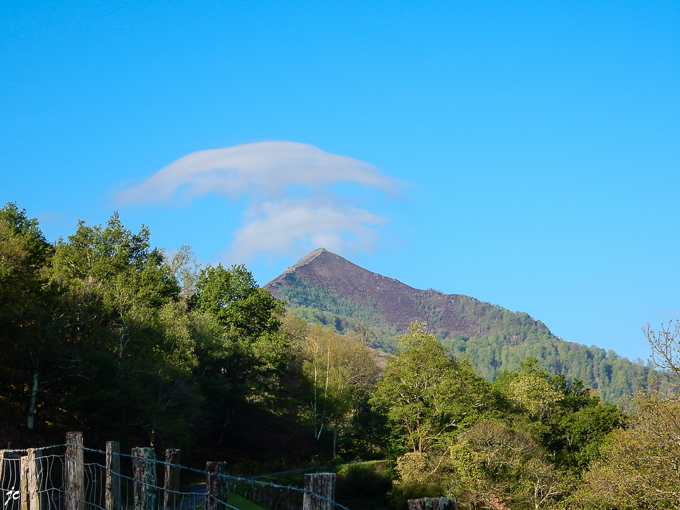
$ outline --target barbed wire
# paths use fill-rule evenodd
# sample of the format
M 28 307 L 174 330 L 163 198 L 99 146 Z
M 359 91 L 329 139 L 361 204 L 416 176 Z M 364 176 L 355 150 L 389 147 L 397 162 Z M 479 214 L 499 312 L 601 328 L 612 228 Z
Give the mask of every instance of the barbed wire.
M 229 482 L 252 485 L 297 493 L 301 495 L 307 494 L 319 500 L 332 504 L 336 508 L 343 510 L 350 510 L 350 509 L 324 496 L 315 493 L 307 489 L 298 487 L 273 483 L 245 477 L 241 477 L 220 473 L 210 473 L 206 470 L 202 470 L 153 458 L 144 458 L 144 462 L 152 462 L 158 465 L 167 466 L 205 476 L 210 475 Z M 183 496 L 192 495 L 212 498 L 219 503 L 224 505 L 228 508 L 236 508 L 221 500 L 206 491 L 202 493 L 196 492 L 183 492 L 173 491 L 161 486 L 152 484 L 147 484 L 142 480 L 124 475 L 120 473 L 115 473 L 120 479 L 152 489 L 156 489 L 165 493 L 170 493 Z M 88 452 L 108 456 L 110 455 L 135 460 L 140 460 L 140 457 L 129 454 L 118 452 L 108 452 L 103 450 L 90 448 L 84 446 L 71 443 L 67 443 L 62 446 L 68 446 Z M 87 465 L 95 465 L 102 469 L 107 469 L 101 464 L 95 463 L 91 463 Z M 71 460 L 78 462 L 76 458 Z
M 9 453 L 28 452 L 26 451 L 30 449 L 37 450 L 42 450 L 58 448 L 63 448 L 68 445 L 66 444 L 62 444 L 58 445 L 54 445 L 37 447 L 33 448 L 11 449 L 0 449 L 0 451 L 4 452 L 5 453 Z

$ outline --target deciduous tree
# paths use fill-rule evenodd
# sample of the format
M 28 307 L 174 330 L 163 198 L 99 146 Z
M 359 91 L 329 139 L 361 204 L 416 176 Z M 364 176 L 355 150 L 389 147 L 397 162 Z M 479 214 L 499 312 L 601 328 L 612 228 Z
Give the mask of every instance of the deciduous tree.
M 453 437 L 468 424 L 475 421 L 490 403 L 490 393 L 486 383 L 478 376 L 467 362 L 449 358 L 445 350 L 437 341 L 434 335 L 425 331 L 423 323 L 412 323 L 409 333 L 400 338 L 399 355 L 389 360 L 384 375 L 372 399 L 373 405 L 385 411 L 392 426 L 406 451 L 425 453 L 434 450 L 444 451 L 453 441 Z
M 630 427 L 612 432 L 601 450 L 601 459 L 594 463 L 584 475 L 584 486 L 572 498 L 583 507 L 632 508 L 650 509 L 680 507 L 680 479 L 678 475 L 680 464 L 680 404 L 677 399 L 665 399 L 657 395 L 646 397 L 638 397 L 638 411 Z
M 368 349 L 355 340 L 314 325 L 310 329 L 304 344 L 302 369 L 309 384 L 309 394 L 310 408 L 315 437 L 319 439 L 326 426 L 330 425 L 334 427 L 334 453 L 339 428 L 348 425 L 352 415 L 368 397 L 378 379 L 378 369 Z

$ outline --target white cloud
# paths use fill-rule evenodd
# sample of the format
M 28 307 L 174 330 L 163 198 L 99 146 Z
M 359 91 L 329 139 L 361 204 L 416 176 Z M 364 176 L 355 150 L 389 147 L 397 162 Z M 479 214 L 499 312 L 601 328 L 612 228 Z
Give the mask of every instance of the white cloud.
M 269 202 L 255 206 L 248 211 L 246 224 L 235 231 L 233 244 L 228 253 L 228 258 L 234 260 L 249 260 L 260 253 L 295 256 L 306 253 L 318 247 L 324 247 L 335 252 L 354 251 L 370 251 L 379 234 L 376 228 L 385 224 L 385 219 L 361 209 L 324 200 L 290 200 L 286 199 L 278 202 Z
M 212 192 L 226 195 L 233 199 L 248 194 L 263 194 L 267 196 L 281 196 L 292 186 L 322 187 L 337 183 L 348 182 L 392 192 L 396 191 L 397 181 L 381 174 L 377 168 L 369 164 L 353 158 L 328 153 L 312 145 L 293 142 L 259 142 L 225 148 L 199 151 L 187 155 L 169 164 L 140 184 L 117 193 L 117 201 L 122 204 L 167 201 L 177 198 L 189 199 Z
M 394 196 L 402 183 L 380 173 L 378 168 L 357 159 L 328 153 L 314 146 L 295 142 L 260 142 L 191 153 L 169 164 L 139 184 L 117 192 L 116 197 L 118 204 L 171 202 L 179 200 L 186 202 L 209 193 L 221 194 L 232 200 L 245 198 L 248 204 L 241 227 L 235 230 L 233 243 L 226 252 L 230 261 L 249 261 L 261 254 L 299 256 L 321 246 L 337 252 L 371 250 L 386 220 L 364 209 L 357 203 L 360 198 L 350 188 L 373 188 Z M 351 184 L 355 186 L 343 186 L 343 196 L 331 193 L 335 184 Z

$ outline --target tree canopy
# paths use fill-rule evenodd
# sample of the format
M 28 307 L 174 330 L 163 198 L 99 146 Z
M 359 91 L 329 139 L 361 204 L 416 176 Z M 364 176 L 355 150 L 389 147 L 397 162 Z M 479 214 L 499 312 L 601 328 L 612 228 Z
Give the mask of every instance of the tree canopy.
M 490 396 L 486 383 L 476 374 L 469 364 L 447 357 L 445 350 L 436 340 L 433 334 L 427 333 L 421 323 L 413 323 L 410 333 L 401 337 L 398 356 L 389 360 L 383 377 L 371 401 L 379 408 L 385 409 L 390 422 L 403 442 L 404 448 L 412 452 L 425 453 L 433 449 L 444 449 L 450 442 L 452 437 L 462 430 L 468 422 L 473 421 L 489 404 Z

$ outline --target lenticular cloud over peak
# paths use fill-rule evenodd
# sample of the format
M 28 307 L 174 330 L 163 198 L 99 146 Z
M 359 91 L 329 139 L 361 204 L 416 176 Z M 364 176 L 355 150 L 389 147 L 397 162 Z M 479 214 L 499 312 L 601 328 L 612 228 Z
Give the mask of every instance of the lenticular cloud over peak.
M 189 199 L 212 192 L 225 195 L 233 199 L 253 193 L 271 197 L 283 195 L 290 186 L 323 187 L 337 183 L 348 182 L 392 192 L 396 189 L 396 181 L 383 175 L 372 165 L 350 157 L 328 153 L 312 145 L 295 142 L 259 142 L 218 149 L 204 150 L 191 153 L 171 163 L 137 185 L 117 193 L 117 201 L 122 204 L 135 203 L 164 202 L 179 198 Z
M 244 144 L 231 147 L 193 152 L 169 164 L 137 185 L 119 191 L 115 196 L 119 205 L 179 202 L 187 203 L 209 193 L 221 194 L 231 201 L 245 198 L 247 203 L 240 226 L 233 229 L 233 242 L 225 252 L 229 258 L 238 258 L 232 262 L 242 262 L 263 255 L 302 255 L 317 245 L 320 240 L 340 251 L 371 250 L 386 219 L 361 208 L 361 189 L 379 190 L 390 196 L 395 196 L 403 183 L 382 174 L 377 167 L 351 157 L 328 153 L 312 145 L 295 142 L 272 141 Z M 336 184 L 352 184 L 342 187 L 343 192 L 333 191 Z

